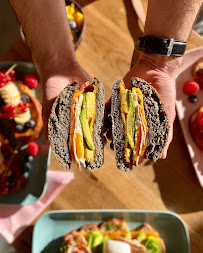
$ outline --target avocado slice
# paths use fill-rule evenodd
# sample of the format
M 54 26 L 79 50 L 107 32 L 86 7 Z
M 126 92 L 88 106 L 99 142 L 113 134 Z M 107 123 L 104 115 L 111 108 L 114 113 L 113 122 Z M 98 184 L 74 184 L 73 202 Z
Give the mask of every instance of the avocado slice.
M 86 98 L 86 94 L 84 94 L 83 97 L 83 102 L 82 109 L 80 115 L 80 122 L 82 127 L 83 135 L 87 144 L 87 145 L 91 150 L 95 150 L 95 146 L 94 146 L 92 137 L 90 131 L 90 129 L 86 115 L 87 115 L 86 108 L 86 103 L 87 105 Z
M 127 117 L 127 138 L 130 145 L 131 149 L 134 149 L 135 145 L 134 139 L 135 129 L 135 108 L 132 92 L 130 91 L 128 91 L 129 107 L 129 111 Z
M 144 232 L 141 232 L 137 235 L 136 240 L 140 242 L 141 242 L 146 239 L 146 236 Z
M 148 236 L 150 237 L 147 237 L 146 242 L 145 240 L 144 246 L 148 249 L 149 253 L 161 253 L 161 247 L 160 243 L 157 239 L 152 236 Z

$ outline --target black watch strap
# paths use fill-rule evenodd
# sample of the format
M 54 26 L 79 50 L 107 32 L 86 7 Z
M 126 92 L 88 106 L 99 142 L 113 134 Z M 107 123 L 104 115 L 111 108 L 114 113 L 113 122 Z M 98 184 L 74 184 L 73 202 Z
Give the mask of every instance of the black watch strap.
M 138 38 L 136 45 L 136 48 L 148 54 L 157 54 L 171 56 L 169 55 L 176 56 L 183 56 L 184 53 L 186 49 L 186 42 L 182 41 L 175 40 L 170 38 L 160 38 L 152 36 L 147 36 Z

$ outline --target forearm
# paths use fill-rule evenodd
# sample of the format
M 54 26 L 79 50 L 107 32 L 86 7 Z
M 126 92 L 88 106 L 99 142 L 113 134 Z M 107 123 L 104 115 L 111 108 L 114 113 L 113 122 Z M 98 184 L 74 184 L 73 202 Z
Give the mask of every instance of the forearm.
M 72 43 L 72 38 L 71 33 L 66 14 L 65 8 L 65 4 L 63 0 L 59 0 L 55 1 L 51 0 L 34 0 L 30 1 L 24 0 L 10 0 L 11 3 L 18 17 L 19 21 L 22 26 L 25 35 L 26 41 L 31 50 L 33 60 L 35 64 L 40 75 L 49 75 L 60 70 L 60 68 L 64 68 L 68 65 L 75 61 L 75 57 L 74 50 Z
M 194 22 L 203 0 L 149 0 L 148 5 L 147 16 L 144 33 L 146 35 L 151 35 L 159 37 L 164 37 L 173 38 L 179 40 L 185 41 L 187 40 Z
M 144 33 L 144 36 L 149 35 L 159 37 L 172 38 L 178 40 L 187 41 L 194 22 L 202 3 L 202 0 L 148 0 L 148 6 L 147 15 Z M 182 57 L 166 56 L 155 54 L 152 55 L 148 54 L 141 53 L 140 59 L 151 62 L 154 67 L 162 70 L 172 74 L 175 76 L 177 72 L 181 65 Z

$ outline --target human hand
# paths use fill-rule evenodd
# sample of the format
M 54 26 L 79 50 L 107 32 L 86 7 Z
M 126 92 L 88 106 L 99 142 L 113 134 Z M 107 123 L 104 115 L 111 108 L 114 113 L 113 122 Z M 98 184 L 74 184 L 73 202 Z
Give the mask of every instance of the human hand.
M 69 84 L 76 80 L 80 82 L 78 83 L 83 83 L 91 79 L 87 73 L 85 71 L 78 63 L 78 62 L 74 61 L 74 62 L 59 70 L 53 69 L 53 71 L 49 70 L 49 74 L 48 75 L 44 74 L 40 75 L 42 83 L 43 83 L 43 98 L 42 109 L 44 125 L 45 130 L 45 134 L 47 134 L 47 128 L 48 120 L 51 110 L 52 105 L 54 101 L 60 92 Z
M 175 117 L 175 100 L 176 96 L 175 79 L 179 69 L 181 65 L 181 58 L 174 57 L 170 57 L 158 55 L 150 55 L 141 53 L 140 57 L 138 61 L 126 75 L 124 78 L 124 82 L 127 88 L 131 88 L 131 79 L 134 77 L 138 77 L 143 79 L 152 84 L 159 93 L 166 108 L 167 114 L 168 115 L 170 128 L 168 140 L 165 148 L 163 152 L 161 157 L 162 159 L 166 158 L 169 145 L 171 143 L 173 135 L 173 124 Z M 109 138 L 111 134 L 111 131 L 107 131 L 107 137 Z M 109 109 L 109 100 L 106 105 L 107 112 Z

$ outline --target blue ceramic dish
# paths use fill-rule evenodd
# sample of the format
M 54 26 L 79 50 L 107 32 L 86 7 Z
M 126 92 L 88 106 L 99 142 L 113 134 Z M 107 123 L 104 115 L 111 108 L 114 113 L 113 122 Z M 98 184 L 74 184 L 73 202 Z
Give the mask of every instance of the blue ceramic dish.
M 36 157 L 32 168 L 27 179 L 26 185 L 21 191 L 14 194 L 6 195 L 0 195 L 0 204 L 15 204 L 24 205 L 33 204 L 41 198 L 45 192 L 46 184 L 46 175 L 47 169 L 49 165 L 49 161 L 50 153 L 48 141 L 45 138 L 43 133 L 41 133 L 40 137 L 34 141 L 38 143 L 40 151 L 42 150 Z M 17 64 L 16 71 L 20 72 L 23 76 L 28 73 L 37 73 L 34 64 L 29 62 L 0 62 L 0 68 L 9 67 L 16 63 Z M 42 90 L 39 85 L 34 91 L 36 98 L 41 102 L 42 94 Z
M 164 211 L 118 210 L 71 210 L 69 211 L 53 211 L 46 213 L 38 219 L 34 227 L 32 245 L 32 253 L 58 253 L 64 235 L 74 229 L 78 229 L 85 224 L 90 223 L 100 223 L 109 218 L 114 217 L 124 219 L 127 223 L 130 229 L 134 229 L 145 222 L 153 226 L 159 233 L 161 238 L 163 238 L 167 249 L 167 253 L 190 253 L 190 243 L 188 231 L 184 222 L 178 215 L 172 212 Z

